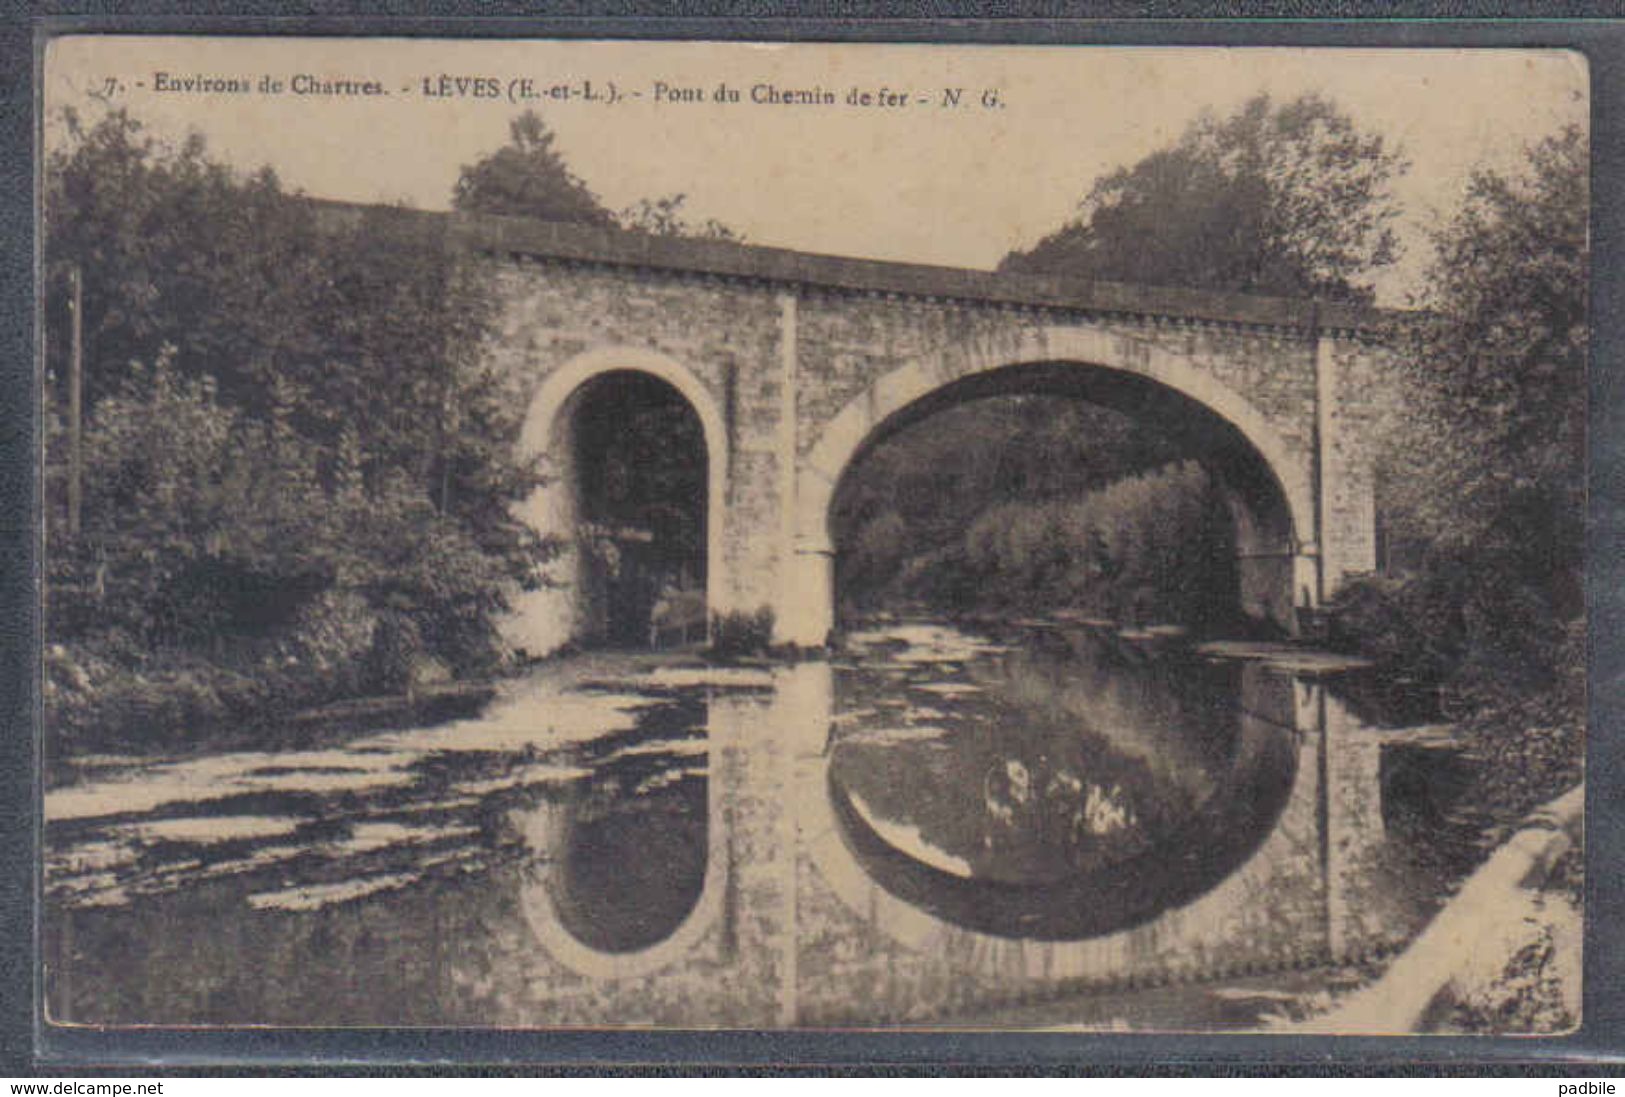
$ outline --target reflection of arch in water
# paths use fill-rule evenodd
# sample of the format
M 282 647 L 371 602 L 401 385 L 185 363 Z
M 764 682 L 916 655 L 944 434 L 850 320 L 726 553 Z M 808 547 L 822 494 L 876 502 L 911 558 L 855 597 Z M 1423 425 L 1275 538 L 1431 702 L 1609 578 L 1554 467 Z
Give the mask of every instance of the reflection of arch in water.
M 1245 722 L 1236 755 L 1219 788 L 1172 834 L 1127 860 L 1054 882 L 1024 884 L 959 875 L 928 864 L 895 845 L 857 809 L 831 769 L 827 782 L 829 799 L 841 836 L 864 871 L 890 893 L 955 925 L 996 936 L 1061 941 L 1096 937 L 1141 925 L 1171 908 L 1185 905 L 1216 886 L 1256 850 L 1275 823 L 1291 789 L 1294 758 L 1290 736 L 1251 720 Z
M 532 845 L 546 851 L 551 857 L 532 869 L 520 893 L 522 911 L 537 940 L 556 961 L 577 974 L 598 979 L 624 979 L 649 975 L 690 958 L 697 945 L 721 920 L 727 889 L 729 858 L 723 813 L 719 809 L 718 781 L 715 772 L 706 777 L 704 872 L 691 907 L 659 938 L 620 951 L 581 939 L 592 931 L 583 932 L 582 918 L 591 908 L 565 892 L 569 884 L 558 877 L 567 858 L 575 827 L 570 804 L 545 804 L 530 817 L 525 828 L 532 836 Z M 661 855 L 659 847 L 643 851 Z M 649 826 L 646 818 L 633 821 Z
M 700 422 L 706 453 L 705 549 L 707 618 L 725 611 L 727 585 L 723 555 L 728 443 L 723 416 L 708 387 L 682 364 L 649 348 L 620 346 L 595 349 L 580 355 L 549 374 L 531 402 L 521 434 L 520 453 L 545 457 L 549 479 L 514 511 L 516 516 L 540 534 L 572 539 L 581 510 L 574 459 L 573 415 L 592 381 L 616 373 L 644 374 L 667 384 L 685 401 Z M 586 611 L 582 596 L 584 561 L 569 543 L 547 571 L 557 585 L 519 594 L 503 630 L 510 644 L 534 656 L 545 655 L 579 636 L 584 626 Z
M 1211 968 L 1325 959 L 1325 911 L 1278 911 L 1271 905 L 1292 888 L 1315 891 L 1323 887 L 1320 834 L 1322 830 L 1318 735 L 1293 734 L 1277 720 L 1306 731 L 1314 725 L 1294 721 L 1289 682 L 1248 668 L 1247 680 L 1256 694 L 1244 703 L 1248 721 L 1261 719 L 1297 752 L 1293 775 L 1273 828 L 1238 866 L 1209 890 L 1132 927 L 1080 940 L 1051 940 L 995 934 L 961 926 L 890 891 L 875 880 L 857 856 L 829 789 L 825 743 L 831 708 L 816 713 L 806 701 L 833 695 L 828 667 L 808 663 L 795 673 L 825 675 L 823 688 L 801 690 L 795 801 L 804 849 L 820 878 L 852 914 L 887 938 L 923 957 L 938 957 L 1002 980 L 1015 976 L 1054 982 L 1113 983 L 1125 977 L 1149 976 L 1197 978 L 1214 973 Z M 1257 955 L 1231 954 L 1233 945 L 1249 936 L 1268 938 L 1257 945 Z M 1256 697 L 1260 685 L 1283 696 Z M 1254 734 L 1255 741 L 1264 742 L 1268 729 Z
M 835 623 L 829 518 L 841 479 L 868 449 L 897 429 L 954 403 L 1003 392 L 1044 392 L 1081 397 L 1185 431 L 1204 444 L 1242 497 L 1235 511 L 1245 610 L 1291 630 L 1294 606 L 1302 596 L 1317 602 L 1321 589 L 1317 565 L 1305 548 L 1316 536 L 1311 460 L 1305 447 L 1291 445 L 1256 406 L 1191 361 L 1148 342 L 1092 330 L 1052 327 L 1032 332 L 1015 345 L 971 347 L 953 356 L 915 361 L 884 375 L 852 399 L 830 420 L 801 464 L 796 497 L 797 599 L 788 609 L 781 639 L 810 644 L 821 643 Z

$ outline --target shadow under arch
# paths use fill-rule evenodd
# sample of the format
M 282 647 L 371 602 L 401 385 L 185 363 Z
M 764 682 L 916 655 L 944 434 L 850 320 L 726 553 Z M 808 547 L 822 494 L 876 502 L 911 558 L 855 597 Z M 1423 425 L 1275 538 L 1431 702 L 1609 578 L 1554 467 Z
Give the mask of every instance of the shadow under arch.
M 1312 455 L 1306 446 L 1293 446 L 1251 402 L 1180 355 L 1139 339 L 1094 330 L 1049 326 L 1027 334 L 1016 342 L 973 346 L 962 352 L 915 360 L 880 377 L 849 401 L 826 425 L 799 469 L 795 524 L 803 594 L 796 621 L 782 638 L 801 643 L 821 643 L 835 624 L 830 519 L 837 491 L 848 470 L 868 451 L 896 431 L 949 406 L 985 396 L 1019 392 L 1077 396 L 1164 426 L 1169 434 L 1219 459 L 1227 477 L 1266 518 L 1257 535 L 1273 542 L 1269 555 L 1288 561 L 1272 595 L 1278 609 L 1320 600 L 1319 572 L 1309 554 L 1316 526 Z
M 540 534 L 569 537 L 576 523 L 578 505 L 569 430 L 574 405 L 590 382 L 611 373 L 636 373 L 653 377 L 675 389 L 699 420 L 706 450 L 706 615 L 708 621 L 729 608 L 724 558 L 724 535 L 728 441 L 724 417 L 712 392 L 693 372 L 673 358 L 648 348 L 614 345 L 583 352 L 547 375 L 529 405 L 518 445 L 522 456 L 542 456 L 550 465 L 550 479 L 514 509 L 514 515 Z M 548 654 L 575 638 L 582 610 L 570 588 L 578 580 L 580 564 L 575 550 L 568 545 L 548 571 L 563 584 L 518 594 L 502 631 L 512 646 L 534 657 Z

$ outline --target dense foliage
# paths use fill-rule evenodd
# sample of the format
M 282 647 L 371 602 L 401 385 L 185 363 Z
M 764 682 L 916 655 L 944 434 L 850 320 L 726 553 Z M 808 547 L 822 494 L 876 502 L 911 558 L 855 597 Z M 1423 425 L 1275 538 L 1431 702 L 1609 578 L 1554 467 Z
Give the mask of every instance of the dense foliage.
M 842 597 L 848 611 L 922 606 L 953 610 L 1022 610 L 1068 607 L 1128 621 L 1178 621 L 1204 627 L 1235 607 L 1234 568 L 1229 517 L 1217 485 L 1195 463 L 1180 463 L 1178 450 L 1128 417 L 1081 401 L 1055 397 L 1016 396 L 984 399 L 942 412 L 900 431 L 861 458 L 842 483 L 833 511 Z
M 1261 94 L 1224 120 L 1205 114 L 1175 144 L 1097 180 L 1081 203 L 1079 217 L 1027 250 L 1006 256 L 1001 269 L 1147 284 L 1366 301 L 1372 296 L 1364 277 L 1395 259 L 1396 239 L 1389 224 L 1398 213 L 1388 185 L 1406 166 L 1379 136 L 1363 134 L 1331 101 L 1310 94 L 1280 105 Z
M 460 211 L 508 215 L 575 223 L 602 228 L 616 227 L 615 215 L 601 204 L 596 194 L 570 170 L 555 146 L 555 136 L 536 112 L 528 110 L 510 122 L 510 143 L 474 163 L 463 167 L 455 187 L 452 205 Z
M 116 111 L 88 129 L 70 116 L 65 140 L 46 164 L 47 496 L 50 578 L 48 626 L 61 673 L 53 677 L 67 722 L 91 729 L 100 719 L 83 692 L 111 705 L 122 673 L 146 682 L 185 665 L 192 689 L 207 692 L 210 674 L 276 675 L 287 703 L 400 684 L 422 658 L 473 671 L 501 656 L 491 623 L 508 589 L 530 580 L 548 548 L 510 517 L 510 504 L 535 486 L 535 472 L 514 458 L 522 401 L 478 354 L 491 311 L 475 274 L 411 231 L 411 221 L 383 210 L 350 224 L 323 224 L 316 206 L 284 193 L 269 170 L 244 180 L 213 160 L 196 137 L 176 150 L 149 139 L 135 120 Z M 71 532 L 66 509 L 70 271 L 83 279 L 84 493 L 81 529 Z
M 1479 172 L 1459 213 L 1437 233 L 1431 299 L 1434 321 L 1398 359 L 1398 401 L 1389 424 L 1383 508 L 1398 539 L 1419 547 L 1408 566 L 1391 576 L 1357 585 L 1342 598 L 1342 624 L 1348 640 L 1396 665 L 1406 665 L 1442 684 L 1451 714 L 1461 718 L 1489 763 L 1483 771 L 1495 789 L 1485 799 L 1514 814 L 1578 778 L 1582 753 L 1585 656 L 1583 613 L 1588 240 L 1587 149 L 1583 133 L 1570 129 L 1530 150 L 1524 170 L 1515 174 Z
M 1440 319 L 1423 332 L 1412 367 L 1404 378 L 1408 400 L 1396 427 L 1389 504 L 1405 530 L 1445 551 L 1499 558 L 1562 617 L 1578 612 L 1583 549 L 1587 335 L 1587 148 L 1580 131 L 1572 129 L 1531 149 L 1527 171 L 1515 178 L 1483 171 L 1473 178 L 1463 209 L 1437 234 L 1429 303 Z
M 1066 607 L 1107 619 L 1135 624 L 1175 622 L 1204 631 L 1233 621 L 1237 613 L 1238 593 L 1231 519 L 1221 489 L 1199 464 L 1189 460 L 1130 476 L 1076 498 L 1036 502 L 1003 502 L 987 508 L 966 533 L 963 554 L 975 587 L 984 597 L 1031 609 Z
M 509 143 L 461 169 L 452 197 L 453 208 L 465 212 L 518 216 L 656 236 L 699 237 L 738 241 L 742 235 L 714 218 L 694 224 L 682 215 L 687 196 L 680 193 L 653 199 L 644 198 L 616 213 L 604 206 L 594 191 L 569 168 L 555 146 L 556 136 L 537 112 L 528 109 L 511 122 Z

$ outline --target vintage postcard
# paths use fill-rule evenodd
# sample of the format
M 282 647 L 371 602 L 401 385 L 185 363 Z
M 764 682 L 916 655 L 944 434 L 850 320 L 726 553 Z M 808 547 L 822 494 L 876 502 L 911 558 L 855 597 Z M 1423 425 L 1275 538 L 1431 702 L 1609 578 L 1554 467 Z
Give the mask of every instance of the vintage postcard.
M 1178 1032 L 1555 1034 L 1580 1025 L 1589 88 L 1584 57 L 1563 50 L 1163 48 L 63 35 L 43 48 L 40 175 L 44 568 L 43 995 L 48 1025 L 756 1029 L 1037 1029 Z

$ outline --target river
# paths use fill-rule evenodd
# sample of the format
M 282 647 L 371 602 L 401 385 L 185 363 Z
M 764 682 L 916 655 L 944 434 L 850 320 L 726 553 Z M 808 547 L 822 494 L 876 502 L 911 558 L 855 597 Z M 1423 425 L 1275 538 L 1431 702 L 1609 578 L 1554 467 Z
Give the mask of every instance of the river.
M 537 666 L 472 719 L 343 739 L 317 750 L 225 753 L 171 760 L 81 759 L 73 780 L 46 793 L 46 990 L 51 1019 L 68 1023 L 575 1026 L 1031 1025 L 1124 1028 L 1249 1028 L 1391 954 L 1420 930 L 1470 864 L 1438 842 L 1441 800 L 1460 762 L 1437 742 L 1364 712 L 1354 673 L 1337 661 L 1263 646 L 1195 647 L 1172 639 L 1054 623 L 975 630 L 922 620 L 856 630 L 838 657 L 788 664 L 708 665 L 693 654 L 588 654 Z

